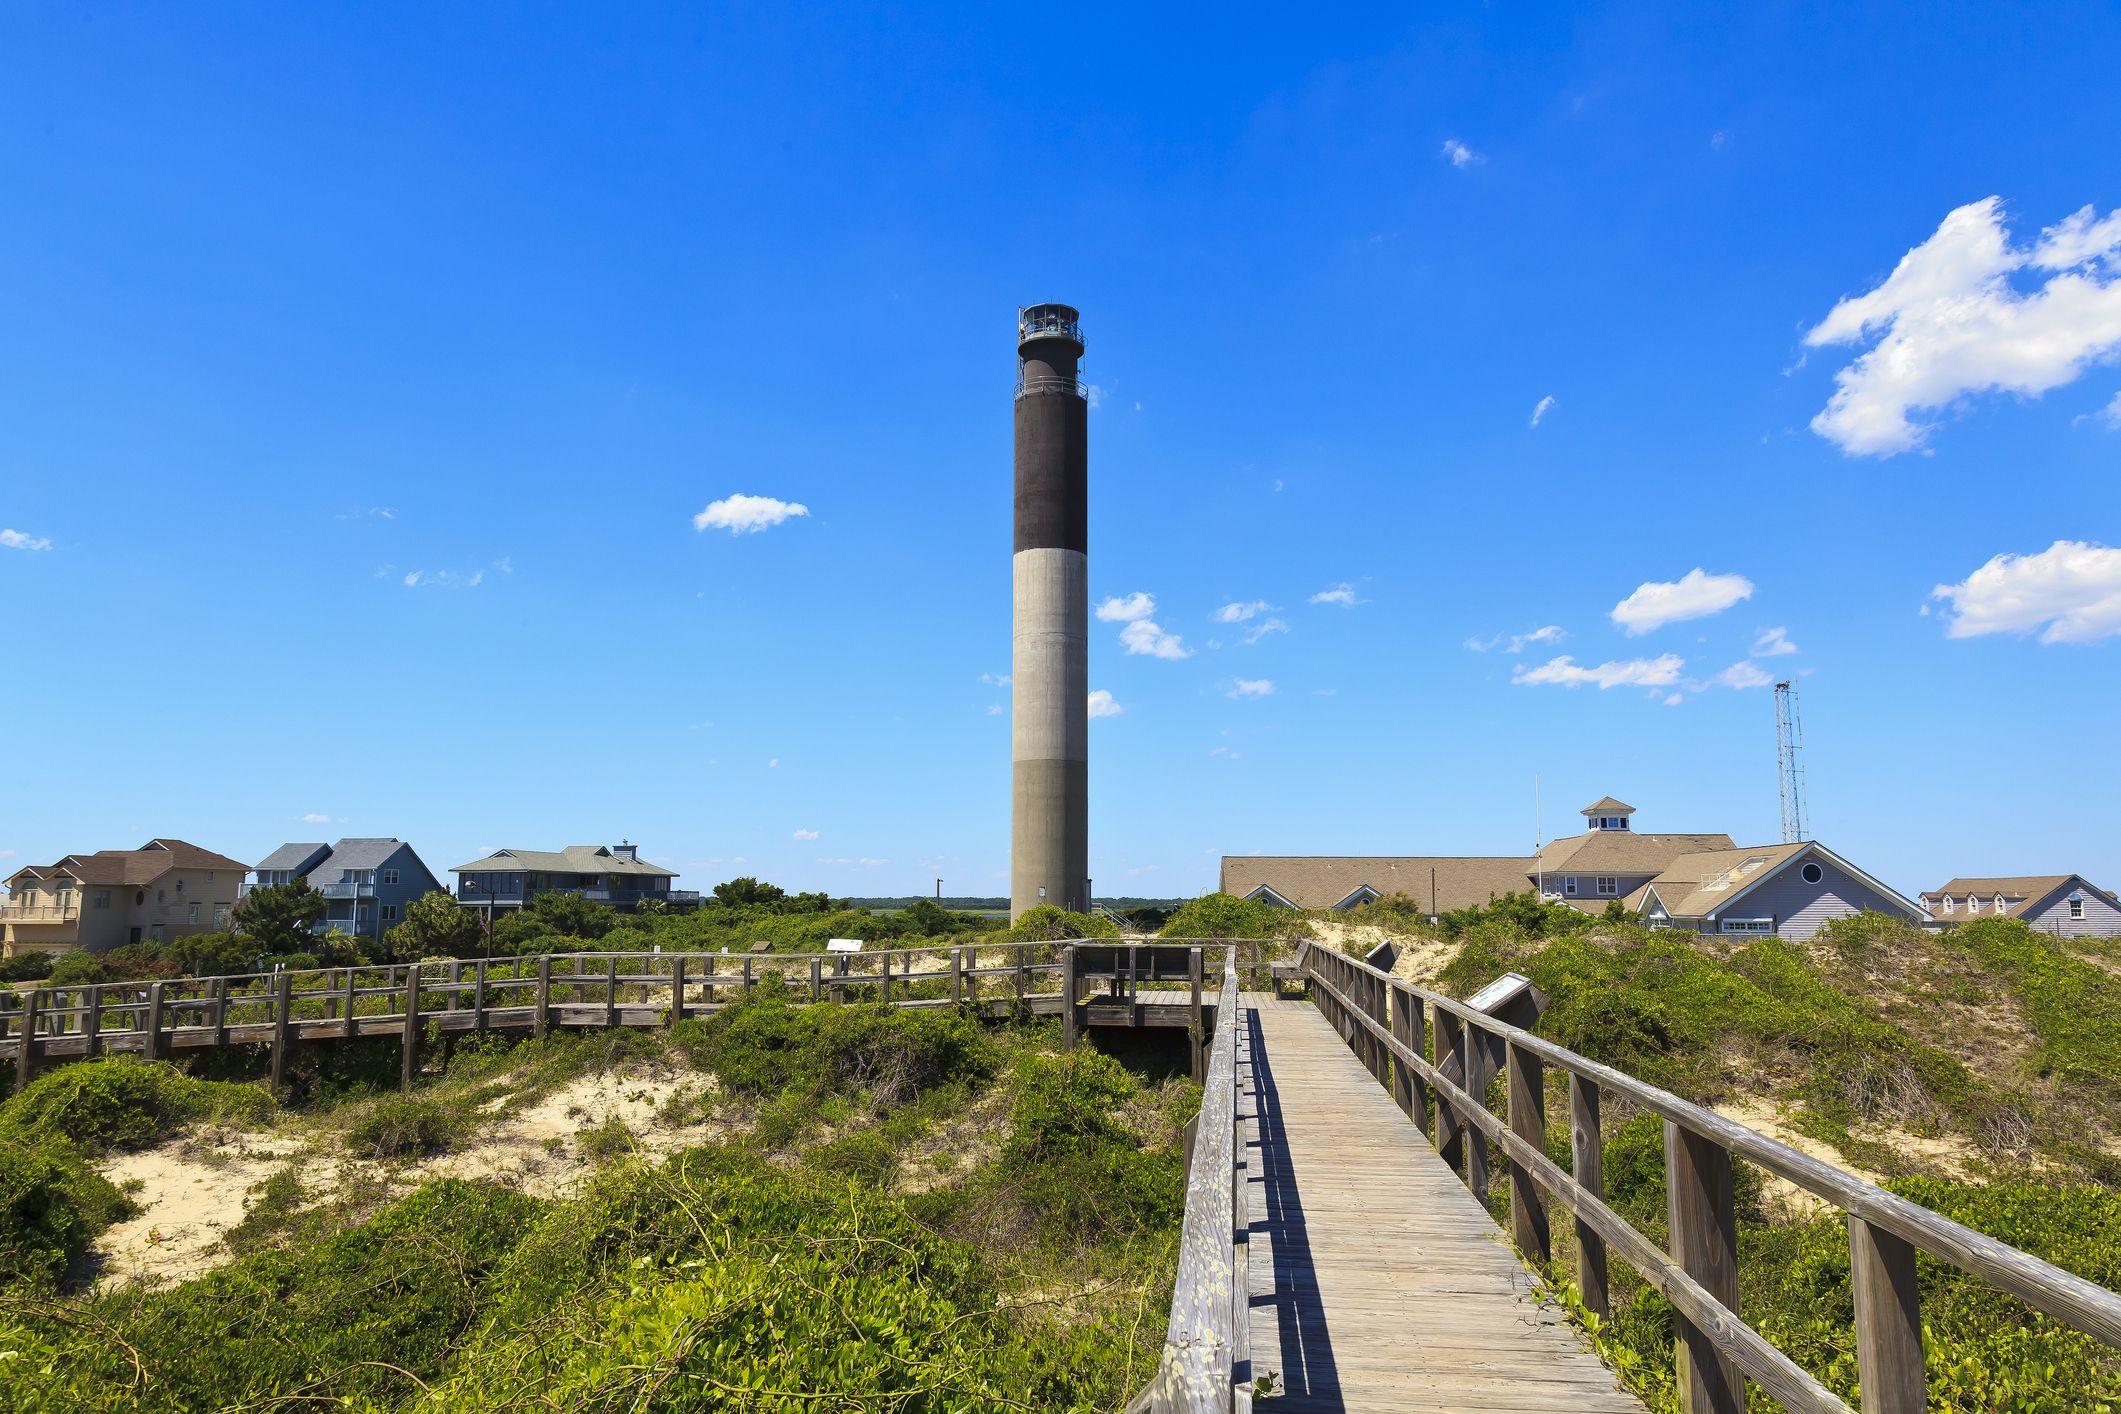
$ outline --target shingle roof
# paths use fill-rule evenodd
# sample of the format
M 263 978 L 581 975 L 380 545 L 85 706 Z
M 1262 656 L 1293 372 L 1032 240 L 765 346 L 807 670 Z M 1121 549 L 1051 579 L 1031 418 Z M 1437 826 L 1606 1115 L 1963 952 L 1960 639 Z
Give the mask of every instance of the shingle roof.
M 1729 900 L 1734 894 L 1760 880 L 1812 846 L 1806 841 L 1738 849 L 1722 849 L 1686 854 L 1675 859 L 1651 883 L 1669 915 L 1682 918 L 1704 917 Z
M 1557 839 L 1545 846 L 1533 867 L 1550 876 L 1559 873 L 1656 874 L 1681 855 L 1735 847 L 1730 836 L 1723 834 L 1641 834 L 1630 831 L 1606 830 Z
M 1384 897 L 1402 893 L 1433 912 L 1485 904 L 1493 897 L 1530 890 L 1528 857 L 1436 857 L 1224 856 L 1221 868 L 1222 891 L 1241 897 L 1264 885 L 1299 908 L 1330 908 L 1366 885 Z
M 2000 893 L 2006 900 L 2005 915 L 2015 917 L 2046 901 L 2050 896 L 2073 880 L 2097 893 L 2106 893 L 2079 875 L 2063 874 L 2044 876 L 1957 877 L 1936 889 L 1925 891 L 1924 901 L 1944 895 L 1962 897 L 1970 894 L 1979 898 L 1985 905 Z M 1946 917 L 1939 906 L 1927 906 L 1927 911 L 1936 917 Z
M 1612 797 L 1607 796 L 1583 808 L 1579 813 L 1587 815 L 1622 813 L 1634 813 L 1636 808 Z
M 395 838 L 379 837 L 358 837 L 343 839 L 333 846 L 329 856 L 319 867 L 327 869 L 371 869 L 380 867 L 403 847 L 403 842 Z
M 676 878 L 676 872 L 642 861 L 618 855 L 607 846 L 575 845 L 558 852 L 502 849 L 482 859 L 452 867 L 451 872 L 491 872 L 497 870 L 542 872 L 640 875 Z
M 254 867 L 257 871 L 289 871 L 306 872 L 328 849 L 327 844 L 318 843 L 287 843 L 280 846 Z
M 250 866 L 185 841 L 160 838 L 137 850 L 107 850 L 66 856 L 53 865 L 39 871 L 41 877 L 64 873 L 87 885 L 135 885 L 149 883 L 175 868 L 246 871 Z

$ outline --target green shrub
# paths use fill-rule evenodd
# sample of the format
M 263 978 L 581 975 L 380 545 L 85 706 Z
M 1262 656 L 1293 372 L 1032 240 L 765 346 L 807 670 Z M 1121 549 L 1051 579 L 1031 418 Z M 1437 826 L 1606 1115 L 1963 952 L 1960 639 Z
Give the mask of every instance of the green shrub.
M 847 1175 L 869 1186 L 883 1186 L 896 1174 L 899 1160 L 890 1143 L 874 1130 L 862 1130 L 818 1146 L 805 1155 L 805 1162 L 821 1171 Z
M 612 1114 L 599 1124 L 582 1128 L 577 1134 L 578 1145 L 583 1156 L 593 1162 L 606 1162 L 632 1154 L 639 1146 L 632 1132 L 618 1115 Z
M 724 1087 L 743 1096 L 770 1096 L 792 1088 L 817 1095 L 866 1092 L 881 1106 L 893 1107 L 937 1086 L 949 1083 L 978 1083 L 991 1078 L 999 1065 L 995 1049 L 976 1023 L 954 1012 L 939 1010 L 912 1011 L 872 1003 L 798 1008 L 777 992 L 766 992 L 705 1019 L 685 1022 L 673 1031 L 678 1045 L 695 1063 L 713 1071 Z
M 452 1110 L 430 1098 L 392 1095 L 378 1101 L 370 1112 L 347 1130 L 346 1141 L 352 1151 L 374 1159 L 421 1156 L 447 1149 L 462 1132 L 462 1119 Z
M 69 1261 L 86 1251 L 94 1237 L 111 1223 L 129 1215 L 135 1209 L 117 1188 L 90 1169 L 77 1150 L 62 1140 L 47 1137 L 33 1141 L 20 1139 L 0 1144 L 0 1288 L 18 1280 L 44 1284 L 57 1278 Z
M 48 1135 L 64 1138 L 91 1152 L 144 1147 L 166 1138 L 187 1124 L 211 1118 L 243 1123 L 259 1122 L 275 1109 L 271 1097 L 255 1087 L 191 1079 L 169 1065 L 122 1057 L 108 1057 L 60 1066 L 35 1079 L 21 1094 L 0 1105 L 0 1140 Z
M 1066 911 L 1054 905 L 1038 905 L 1027 910 L 1003 936 L 1003 940 L 1017 942 L 1040 942 L 1080 939 L 1118 937 L 1118 924 L 1103 916 Z
M 1116 1060 L 1086 1049 L 1060 1057 L 1031 1056 L 1019 1065 L 1009 1133 L 998 1168 L 998 1179 L 1031 1222 L 1049 1235 L 1081 1243 L 1175 1224 L 1184 1212 L 1185 1156 L 1175 1148 L 1148 1152 L 1114 1113 L 1138 1095 L 1139 1083 Z
M 1173 938 L 1199 937 L 1296 938 L 1310 936 L 1309 924 L 1292 913 L 1257 900 L 1245 900 L 1218 891 L 1187 901 L 1165 922 L 1160 935 Z

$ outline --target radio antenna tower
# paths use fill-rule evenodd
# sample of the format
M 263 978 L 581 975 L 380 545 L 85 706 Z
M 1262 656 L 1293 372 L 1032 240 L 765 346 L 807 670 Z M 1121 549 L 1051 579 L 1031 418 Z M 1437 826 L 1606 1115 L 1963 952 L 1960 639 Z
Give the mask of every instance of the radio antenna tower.
M 1803 739 L 1797 692 L 1793 681 L 1781 681 L 1774 686 L 1782 833 L 1784 843 L 1796 842 L 1808 838 L 1803 793 L 1803 768 L 1800 757 Z

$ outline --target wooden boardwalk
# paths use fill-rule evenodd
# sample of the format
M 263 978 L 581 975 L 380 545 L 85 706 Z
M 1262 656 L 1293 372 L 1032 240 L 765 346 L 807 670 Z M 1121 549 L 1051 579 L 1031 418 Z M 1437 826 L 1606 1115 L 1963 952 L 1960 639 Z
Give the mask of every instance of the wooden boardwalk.
M 1642 1404 L 1624 1391 L 1551 1302 L 1544 1301 L 1505 1236 L 1310 1002 L 1247 994 L 1239 1011 L 1239 1107 L 1244 1118 L 1249 1216 L 1252 1374 L 1272 1372 L 1283 1394 L 1264 1407 L 1297 1411 L 1570 1411 L 1574 1414 L 1641 1414 Z

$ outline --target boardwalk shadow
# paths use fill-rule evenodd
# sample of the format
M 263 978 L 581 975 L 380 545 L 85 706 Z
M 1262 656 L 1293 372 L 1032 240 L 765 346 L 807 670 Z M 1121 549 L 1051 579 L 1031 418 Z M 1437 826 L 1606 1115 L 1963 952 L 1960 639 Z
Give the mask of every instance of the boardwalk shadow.
M 1250 1233 L 1266 1235 L 1272 1245 L 1273 1293 L 1251 1297 L 1252 1307 L 1272 1306 L 1279 1337 L 1278 1367 L 1269 1364 L 1270 1352 L 1254 1348 L 1252 1364 L 1255 1374 L 1273 1368 L 1283 1395 L 1275 1404 L 1288 1409 L 1336 1410 L 1342 1408 L 1339 1378 L 1326 1317 L 1318 1292 L 1303 1209 L 1284 1129 L 1281 1105 L 1257 1012 L 1248 1008 L 1246 1016 L 1258 1139 L 1252 1163 L 1260 1181 L 1256 1194 L 1262 1206 L 1251 1214 Z

